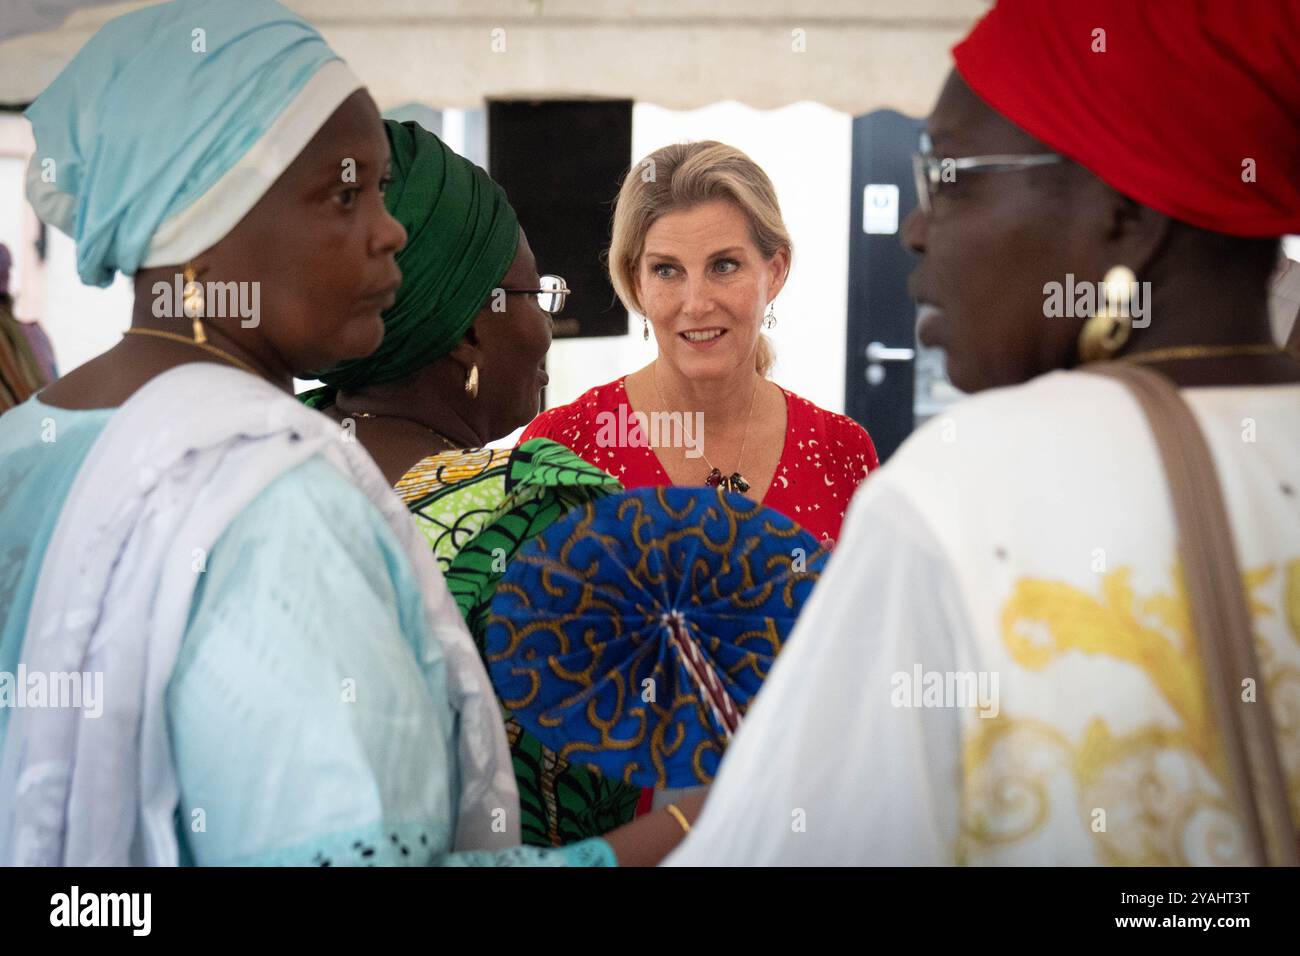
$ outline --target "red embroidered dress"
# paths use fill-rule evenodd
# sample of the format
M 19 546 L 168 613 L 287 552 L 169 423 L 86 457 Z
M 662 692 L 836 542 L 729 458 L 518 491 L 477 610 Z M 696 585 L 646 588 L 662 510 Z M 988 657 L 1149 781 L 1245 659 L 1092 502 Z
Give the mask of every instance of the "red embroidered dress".
M 784 447 L 771 484 L 762 503 L 790 517 L 824 542 L 836 540 L 847 506 L 859 482 L 879 463 L 868 432 L 851 419 L 825 410 L 783 388 L 787 410 L 787 426 Z M 628 488 L 672 484 L 632 415 L 622 378 L 583 393 L 575 402 L 542 412 L 525 430 L 520 441 L 542 436 L 566 444 L 581 457 L 616 476 Z M 700 485 L 709 469 L 700 458 Z

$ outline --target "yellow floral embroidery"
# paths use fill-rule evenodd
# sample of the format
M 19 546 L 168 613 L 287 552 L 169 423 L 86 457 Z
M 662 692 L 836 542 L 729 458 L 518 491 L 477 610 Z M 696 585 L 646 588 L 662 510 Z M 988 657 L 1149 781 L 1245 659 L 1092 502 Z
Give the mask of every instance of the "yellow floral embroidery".
M 1287 616 L 1292 638 L 1300 644 L 1300 559 L 1290 563 L 1287 568 L 1287 578 L 1285 599 Z
M 1119 735 L 1103 719 L 1093 718 L 1077 741 L 1044 722 L 1002 712 L 997 718 L 978 720 L 963 749 L 963 818 L 957 858 L 964 862 L 1034 835 L 1046 825 L 1052 813 L 1050 794 L 1054 778 L 1064 769 L 1077 787 L 1082 824 L 1096 837 L 1102 862 L 1113 865 L 1181 865 L 1192 859 L 1222 863 L 1240 861 L 1239 831 L 1227 794 L 1225 761 L 1205 692 L 1204 676 L 1191 624 L 1181 568 L 1172 568 L 1172 592 L 1141 597 L 1131 588 L 1131 568 L 1119 568 L 1103 576 L 1100 598 L 1062 582 L 1022 578 L 1003 607 L 1001 637 L 1014 662 L 1030 671 L 1041 671 L 1068 654 L 1101 655 L 1139 668 L 1176 716 L 1175 725 L 1148 723 Z M 1268 643 L 1257 639 L 1264 691 L 1273 711 L 1294 815 L 1300 816 L 1300 669 L 1279 662 Z M 1292 636 L 1300 643 L 1300 559 L 1286 565 L 1279 599 Z M 1260 594 L 1278 578 L 1272 564 L 1242 574 L 1255 621 L 1276 615 L 1276 607 Z M 1109 808 L 1103 829 L 1096 826 L 1095 808 Z

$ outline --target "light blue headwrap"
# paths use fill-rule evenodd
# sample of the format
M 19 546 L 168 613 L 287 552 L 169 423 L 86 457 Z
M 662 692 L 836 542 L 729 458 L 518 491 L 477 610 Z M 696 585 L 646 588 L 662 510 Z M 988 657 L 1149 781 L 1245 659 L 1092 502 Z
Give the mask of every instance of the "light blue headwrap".
M 174 0 L 113 19 L 97 32 L 27 111 L 37 145 L 27 176 L 27 193 L 40 218 L 76 239 L 78 274 L 88 284 L 108 286 L 117 270 L 131 276 L 141 267 L 182 264 L 226 235 L 260 199 L 345 98 L 362 85 L 309 24 L 274 0 Z

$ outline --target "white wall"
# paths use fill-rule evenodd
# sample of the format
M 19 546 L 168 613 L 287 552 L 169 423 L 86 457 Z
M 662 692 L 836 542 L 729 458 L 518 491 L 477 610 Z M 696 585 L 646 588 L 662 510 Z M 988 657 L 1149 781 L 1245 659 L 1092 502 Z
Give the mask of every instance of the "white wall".
M 76 272 L 75 246 L 72 240 L 55 229 L 46 229 L 46 260 L 42 263 L 34 245 L 38 224 L 30 205 L 26 202 L 24 182 L 27 165 L 34 146 L 27 121 L 18 114 L 0 114 L 0 240 L 10 247 L 15 266 L 12 281 L 16 315 L 25 320 L 39 320 L 50 338 L 61 374 L 95 357 L 115 344 L 129 324 L 133 297 L 132 282 L 119 275 L 107 290 L 82 284 Z
M 22 248 L 26 237 L 24 229 L 24 198 L 22 189 L 24 162 L 22 157 L 0 153 L 0 242 L 7 246 L 16 259 Z M 24 287 L 29 281 L 25 272 L 20 268 L 15 268 L 10 280 L 10 290 L 16 297 L 20 297 Z
M 637 161 L 660 146 L 679 141 L 715 139 L 743 150 L 765 170 L 774 184 L 795 248 L 792 275 L 774 305 L 778 325 L 769 332 L 778 356 L 772 377 L 782 385 L 824 407 L 843 412 L 851 133 L 851 116 L 814 103 L 802 103 L 775 110 L 758 110 L 730 101 L 691 111 L 674 111 L 638 102 L 633 111 L 633 155 Z M 644 342 L 639 316 L 631 322 L 627 336 L 556 341 L 547 360 L 551 383 L 547 393 L 549 406 L 568 403 L 587 389 L 644 366 L 655 356 L 654 339 Z
M 40 319 L 54 346 L 60 372 L 66 372 L 101 354 L 116 344 L 130 324 L 134 297 L 134 282 L 118 273 L 109 287 L 102 289 L 82 283 L 77 274 L 75 244 L 71 239 L 51 228 L 48 234 L 46 270 L 46 308 Z
M 34 147 L 30 126 L 20 114 L 4 111 L 0 116 L 0 240 L 9 248 L 14 260 L 10 283 L 10 291 L 16 299 L 16 313 L 23 317 L 30 313 L 24 310 L 35 308 L 44 303 L 36 300 L 43 286 L 35 272 L 39 267 L 38 258 L 32 243 L 37 234 L 38 224 L 34 213 L 25 199 L 24 181 L 28 160 Z

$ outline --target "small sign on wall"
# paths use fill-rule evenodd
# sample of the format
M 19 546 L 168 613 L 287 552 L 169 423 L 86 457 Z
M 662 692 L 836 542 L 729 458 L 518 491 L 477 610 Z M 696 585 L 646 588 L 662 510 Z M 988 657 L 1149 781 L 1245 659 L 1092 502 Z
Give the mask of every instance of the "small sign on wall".
M 863 231 L 869 234 L 897 234 L 899 225 L 899 202 L 900 194 L 899 187 L 894 184 L 867 184 L 864 190 Z

